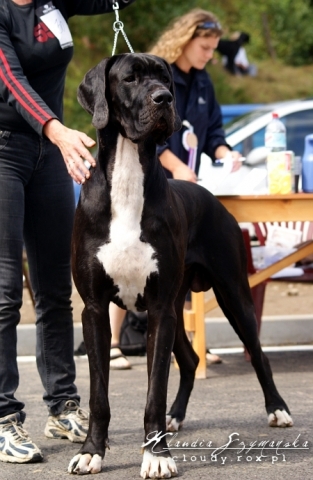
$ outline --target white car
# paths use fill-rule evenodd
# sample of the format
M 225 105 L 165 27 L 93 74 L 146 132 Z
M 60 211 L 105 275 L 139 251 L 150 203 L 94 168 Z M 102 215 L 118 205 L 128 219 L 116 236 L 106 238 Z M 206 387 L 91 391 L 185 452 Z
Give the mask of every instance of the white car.
M 295 155 L 301 157 L 303 153 L 305 136 L 313 133 L 313 99 L 311 100 L 297 100 L 268 104 L 261 107 L 251 112 L 236 118 L 225 126 L 226 139 L 228 144 L 235 150 L 239 151 L 245 159 L 242 166 L 237 172 L 231 173 L 229 164 L 225 161 L 221 166 L 212 165 L 211 161 L 206 155 L 202 155 L 199 176 L 199 183 L 216 195 L 235 194 L 256 194 L 267 193 L 265 160 L 268 153 L 264 145 L 265 128 L 271 120 L 273 111 L 278 113 L 280 120 L 286 125 L 287 139 L 287 149 L 294 151 Z
M 296 156 L 302 156 L 304 149 L 304 139 L 306 135 L 313 133 L 313 99 L 309 100 L 296 100 L 265 105 L 258 109 L 252 112 L 235 119 L 227 125 L 225 127 L 226 138 L 228 143 L 233 149 L 241 152 L 246 158 L 253 149 L 264 146 L 264 142 L 265 128 L 271 120 L 273 111 L 278 113 L 280 119 L 284 124 L 286 128 L 287 138 L 287 150 L 293 150 Z

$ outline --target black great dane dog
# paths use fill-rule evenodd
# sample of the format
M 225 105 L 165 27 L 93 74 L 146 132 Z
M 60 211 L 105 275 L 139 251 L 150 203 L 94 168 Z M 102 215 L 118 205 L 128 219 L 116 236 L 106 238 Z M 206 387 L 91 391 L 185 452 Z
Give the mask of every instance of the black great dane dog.
M 293 423 L 287 406 L 275 387 L 269 362 L 260 347 L 254 308 L 247 279 L 245 251 L 241 230 L 235 220 L 211 193 L 198 185 L 183 181 L 167 180 L 156 154 L 156 145 L 161 144 L 176 130 L 181 127 L 176 111 L 170 66 L 160 58 L 146 54 L 124 54 L 105 59 L 87 73 L 78 90 L 79 103 L 93 116 L 92 122 L 97 130 L 98 140 L 97 166 L 92 170 L 91 177 L 83 186 L 76 214 L 72 245 L 74 281 L 85 305 L 82 317 L 84 338 L 90 364 L 90 424 L 86 441 L 68 467 L 69 473 L 99 473 L 108 443 L 110 412 L 108 396 L 110 349 L 109 303 L 113 302 L 126 309 L 148 312 L 147 358 L 148 368 L 148 392 L 144 418 L 145 440 L 154 432 L 159 432 L 161 441 L 156 445 L 146 444 L 140 473 L 143 478 L 169 478 L 178 472 L 166 444 L 165 430 L 177 430 L 184 419 L 189 398 L 193 386 L 198 359 L 184 331 L 183 308 L 187 290 L 205 291 L 212 287 L 224 313 L 250 354 L 252 363 L 264 393 L 269 425 L 287 427 Z M 177 396 L 166 417 L 167 388 L 172 350 L 180 368 L 181 380 Z

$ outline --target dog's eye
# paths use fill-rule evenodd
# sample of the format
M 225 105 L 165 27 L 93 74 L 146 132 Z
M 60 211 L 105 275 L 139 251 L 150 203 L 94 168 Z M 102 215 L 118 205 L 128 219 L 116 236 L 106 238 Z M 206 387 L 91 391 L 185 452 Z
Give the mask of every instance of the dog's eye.
M 136 79 L 135 75 L 129 75 L 128 77 L 124 78 L 124 81 L 127 83 L 131 83 L 135 81 Z
M 169 77 L 168 77 L 164 75 L 162 78 L 162 81 L 165 83 L 170 83 L 170 81 Z

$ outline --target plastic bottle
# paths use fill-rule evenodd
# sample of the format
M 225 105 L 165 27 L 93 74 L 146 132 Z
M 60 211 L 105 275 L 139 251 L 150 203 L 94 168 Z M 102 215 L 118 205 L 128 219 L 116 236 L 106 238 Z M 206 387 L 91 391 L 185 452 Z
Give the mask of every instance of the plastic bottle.
M 302 188 L 303 192 L 308 193 L 313 193 L 313 134 L 305 136 L 305 146 L 304 153 L 302 159 Z
M 286 129 L 284 124 L 280 121 L 277 113 L 273 111 L 272 115 L 272 119 L 267 126 L 265 130 L 265 147 L 267 147 L 269 152 L 275 152 L 284 151 L 287 149 L 286 144 Z

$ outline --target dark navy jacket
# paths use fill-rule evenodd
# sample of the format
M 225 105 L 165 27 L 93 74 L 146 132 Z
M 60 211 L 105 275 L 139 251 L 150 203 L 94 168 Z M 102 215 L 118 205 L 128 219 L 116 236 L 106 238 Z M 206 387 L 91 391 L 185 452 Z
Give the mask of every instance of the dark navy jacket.
M 213 161 L 215 160 L 214 152 L 219 145 L 226 145 L 231 149 L 226 143 L 224 131 L 222 127 L 222 117 L 220 107 L 216 100 L 215 95 L 214 88 L 208 73 L 204 70 L 199 70 L 193 69 L 193 78 L 190 86 L 187 104 L 185 100 L 186 94 L 186 83 L 175 64 L 171 64 L 175 86 L 176 100 L 176 107 L 181 120 L 188 120 L 190 124 L 194 127 L 194 132 L 198 138 L 198 147 L 196 169 L 196 174 L 199 169 L 201 153 L 205 153 L 210 156 Z M 182 144 L 182 136 L 186 127 L 183 126 L 181 130 L 175 133 L 167 140 L 166 144 L 158 147 L 159 156 L 164 150 L 169 149 L 186 164 L 188 163 L 188 153 Z M 171 177 L 170 172 L 166 171 L 167 175 Z

